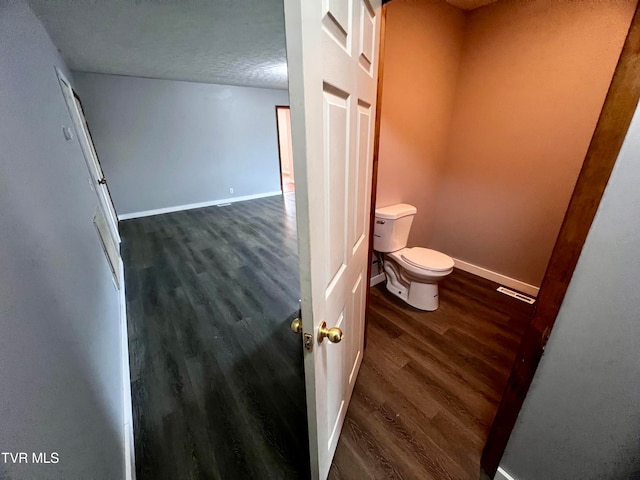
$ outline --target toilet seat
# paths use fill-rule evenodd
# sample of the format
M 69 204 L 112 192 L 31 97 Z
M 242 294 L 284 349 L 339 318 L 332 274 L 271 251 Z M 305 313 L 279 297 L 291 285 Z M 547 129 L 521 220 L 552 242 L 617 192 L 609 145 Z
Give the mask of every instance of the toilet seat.
M 401 251 L 401 258 L 410 265 L 419 269 L 434 272 L 443 272 L 451 270 L 454 266 L 454 262 L 452 258 L 438 251 L 420 247 L 415 247 L 411 248 L 406 248 Z

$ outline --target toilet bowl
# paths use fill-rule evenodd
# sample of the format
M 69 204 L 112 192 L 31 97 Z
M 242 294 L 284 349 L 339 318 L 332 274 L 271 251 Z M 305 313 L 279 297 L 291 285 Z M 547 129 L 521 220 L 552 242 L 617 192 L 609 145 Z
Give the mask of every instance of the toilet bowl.
M 437 251 L 419 247 L 413 248 L 406 248 L 385 255 L 384 270 L 387 279 L 386 286 L 389 291 L 414 307 L 422 310 L 433 311 L 439 307 L 438 288 L 438 281 L 447 276 L 453 271 L 453 259 Z
M 453 272 L 454 262 L 452 258 L 438 251 L 420 247 L 409 248 L 406 246 L 413 218 L 417 212 L 416 208 L 407 204 L 398 204 L 387 207 L 376 209 L 376 220 L 374 232 L 374 250 L 384 253 L 384 270 L 386 277 L 386 286 L 389 291 L 410 305 L 421 310 L 433 311 L 439 307 L 438 288 L 438 282 Z

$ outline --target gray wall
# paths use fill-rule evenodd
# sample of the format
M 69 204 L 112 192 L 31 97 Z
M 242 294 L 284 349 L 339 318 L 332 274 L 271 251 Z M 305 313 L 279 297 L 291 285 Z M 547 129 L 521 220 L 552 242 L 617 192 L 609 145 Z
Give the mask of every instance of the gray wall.
M 84 73 L 75 72 L 74 77 L 118 213 L 124 214 L 278 191 L 280 187 L 275 105 L 288 105 L 287 90 L 276 90 Z
M 502 467 L 519 480 L 624 479 L 640 479 L 640 161 L 640 114 L 637 110 L 579 261 L 552 334 L 502 461 Z
M 39 21 L 23 1 L 3 0 L 0 6 L 0 211 L 0 452 L 58 452 L 60 460 L 56 465 L 13 465 L 0 459 L 0 478 L 95 479 L 121 479 L 124 474 L 122 385 L 118 295 L 92 222 L 97 199 L 89 184 L 88 172 L 77 141 L 64 141 L 61 128 L 71 124 L 53 66 L 65 66 Z

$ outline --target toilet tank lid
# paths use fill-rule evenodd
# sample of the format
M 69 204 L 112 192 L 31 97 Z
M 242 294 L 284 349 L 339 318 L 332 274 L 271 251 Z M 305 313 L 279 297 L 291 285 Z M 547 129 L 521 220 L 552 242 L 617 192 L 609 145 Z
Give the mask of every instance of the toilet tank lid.
M 376 208 L 375 213 L 376 217 L 386 219 L 397 219 L 409 215 L 415 215 L 417 211 L 416 207 L 408 204 L 401 203 L 381 208 Z

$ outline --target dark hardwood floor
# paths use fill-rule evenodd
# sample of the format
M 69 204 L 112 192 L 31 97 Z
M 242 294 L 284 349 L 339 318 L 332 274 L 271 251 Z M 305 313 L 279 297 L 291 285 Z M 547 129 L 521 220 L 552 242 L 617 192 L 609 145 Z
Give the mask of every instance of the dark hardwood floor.
M 308 478 L 309 462 L 301 339 L 290 332 L 288 320 L 298 306 L 298 270 L 294 204 L 290 195 L 131 220 L 121 223 L 127 294 L 137 476 L 139 480 Z M 479 457 L 532 307 L 496 292 L 494 283 L 457 270 L 440 286 L 440 308 L 435 312 L 421 312 L 401 302 L 381 286 L 371 289 L 367 348 L 330 474 L 331 479 L 479 479 Z
M 531 306 L 496 292 L 497 284 L 455 269 L 453 274 L 440 284 L 440 308 L 434 312 L 423 312 L 410 307 L 388 292 L 383 285 L 372 288 L 368 321 L 368 343 L 329 477 L 334 480 L 363 478 L 390 479 L 477 480 L 480 476 L 480 457 L 522 336 L 532 310 Z
M 137 480 L 228 479 L 269 479 L 306 478 L 309 467 L 303 364 L 300 337 L 291 333 L 287 319 L 298 309 L 299 287 L 294 199 L 279 196 L 264 199 L 148 217 L 121 222 L 122 248 L 125 269 Z

